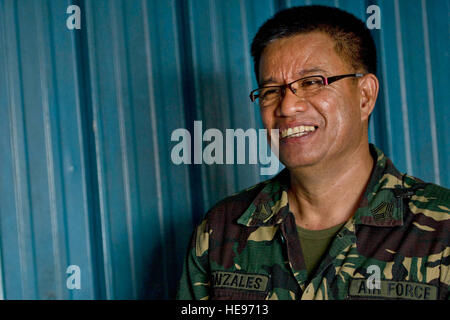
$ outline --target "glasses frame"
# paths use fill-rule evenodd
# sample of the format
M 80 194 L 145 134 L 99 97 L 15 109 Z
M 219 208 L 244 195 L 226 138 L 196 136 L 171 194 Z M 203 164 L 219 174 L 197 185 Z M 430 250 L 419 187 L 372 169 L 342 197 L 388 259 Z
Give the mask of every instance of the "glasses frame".
M 304 80 L 309 78 L 318 77 L 322 78 L 324 85 L 324 86 L 332 84 L 332 83 L 347 77 L 355 77 L 359 78 L 364 76 L 364 74 L 360 73 L 352 73 L 354 74 L 350 74 L 338 75 L 329 77 L 325 77 L 321 75 L 314 75 L 301 78 L 298 79 L 286 84 L 274 86 L 268 86 L 260 87 L 251 91 L 249 96 L 251 101 L 255 102 L 258 97 L 256 95 L 255 97 L 255 92 L 264 88 L 280 88 L 281 90 L 281 96 L 284 97 L 286 89 L 287 88 L 289 88 L 292 93 L 296 95 L 296 90 L 291 87 L 292 85 L 293 84 L 301 80 Z

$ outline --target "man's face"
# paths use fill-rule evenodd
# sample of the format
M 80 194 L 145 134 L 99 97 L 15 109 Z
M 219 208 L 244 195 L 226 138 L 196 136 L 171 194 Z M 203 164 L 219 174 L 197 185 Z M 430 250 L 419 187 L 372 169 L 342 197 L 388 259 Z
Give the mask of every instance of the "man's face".
M 353 78 L 345 78 L 323 87 L 318 92 L 311 96 L 296 96 L 287 88 L 284 97 L 277 103 L 261 109 L 262 120 L 266 129 L 280 129 L 279 157 L 282 163 L 289 169 L 320 164 L 325 165 L 341 159 L 348 159 L 367 136 L 364 129 L 360 108 L 360 93 L 357 80 Z M 312 75 L 320 75 L 327 77 L 352 73 L 357 73 L 336 52 L 334 48 L 335 42 L 327 35 L 318 31 L 277 40 L 267 46 L 263 52 L 260 62 L 260 86 L 278 85 L 289 83 L 300 78 Z M 313 126 L 317 129 L 306 135 L 299 137 L 281 137 L 284 129 L 302 126 Z

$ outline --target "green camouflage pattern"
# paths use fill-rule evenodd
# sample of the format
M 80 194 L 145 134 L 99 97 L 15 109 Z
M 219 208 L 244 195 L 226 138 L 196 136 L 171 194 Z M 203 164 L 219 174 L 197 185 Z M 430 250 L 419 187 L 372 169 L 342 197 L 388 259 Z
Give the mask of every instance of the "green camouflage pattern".
M 194 233 L 186 259 L 177 295 L 177 299 L 281 299 L 285 300 L 358 299 L 409 299 L 422 300 L 449 299 L 450 266 L 450 190 L 399 172 L 382 152 L 371 143 L 370 150 L 376 162 L 366 190 L 354 215 L 344 225 L 337 234 L 314 274 L 308 277 L 293 214 L 289 211 L 287 191 L 289 183 L 289 175 L 286 169 L 273 178 L 222 200 L 209 211 Z M 373 269 L 378 269 L 380 282 L 376 288 L 370 288 L 370 278 L 374 273 Z

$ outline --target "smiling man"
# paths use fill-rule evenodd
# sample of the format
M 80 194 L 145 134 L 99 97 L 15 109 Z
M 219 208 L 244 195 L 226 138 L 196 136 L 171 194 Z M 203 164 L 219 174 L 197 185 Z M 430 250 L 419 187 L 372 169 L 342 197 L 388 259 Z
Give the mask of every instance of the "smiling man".
M 341 10 L 319 6 L 289 8 L 278 13 L 260 28 L 252 43 L 252 50 L 259 87 L 251 92 L 250 99 L 258 104 L 265 129 L 279 129 L 279 141 L 272 141 L 279 150 L 279 158 L 286 168 L 275 177 L 221 201 L 210 210 L 195 231 L 184 268 L 178 295 L 180 299 L 404 299 L 430 300 L 449 298 L 450 224 L 450 190 L 399 172 L 381 150 L 368 143 L 368 122 L 376 102 L 379 85 L 376 75 L 376 52 L 373 40 L 363 22 Z

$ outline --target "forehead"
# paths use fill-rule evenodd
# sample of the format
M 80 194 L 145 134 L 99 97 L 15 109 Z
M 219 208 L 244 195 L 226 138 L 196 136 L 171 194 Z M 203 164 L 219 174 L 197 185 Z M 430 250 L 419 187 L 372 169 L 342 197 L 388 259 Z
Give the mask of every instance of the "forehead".
M 322 32 L 310 32 L 289 37 L 278 39 L 269 44 L 264 50 L 261 56 L 259 68 L 260 68 L 260 82 L 269 80 L 278 81 L 283 81 L 295 79 L 304 75 L 308 75 L 308 70 L 324 70 L 320 73 L 330 73 L 330 74 L 348 69 L 347 65 L 341 57 L 337 53 L 335 49 L 335 41 L 328 35 Z

